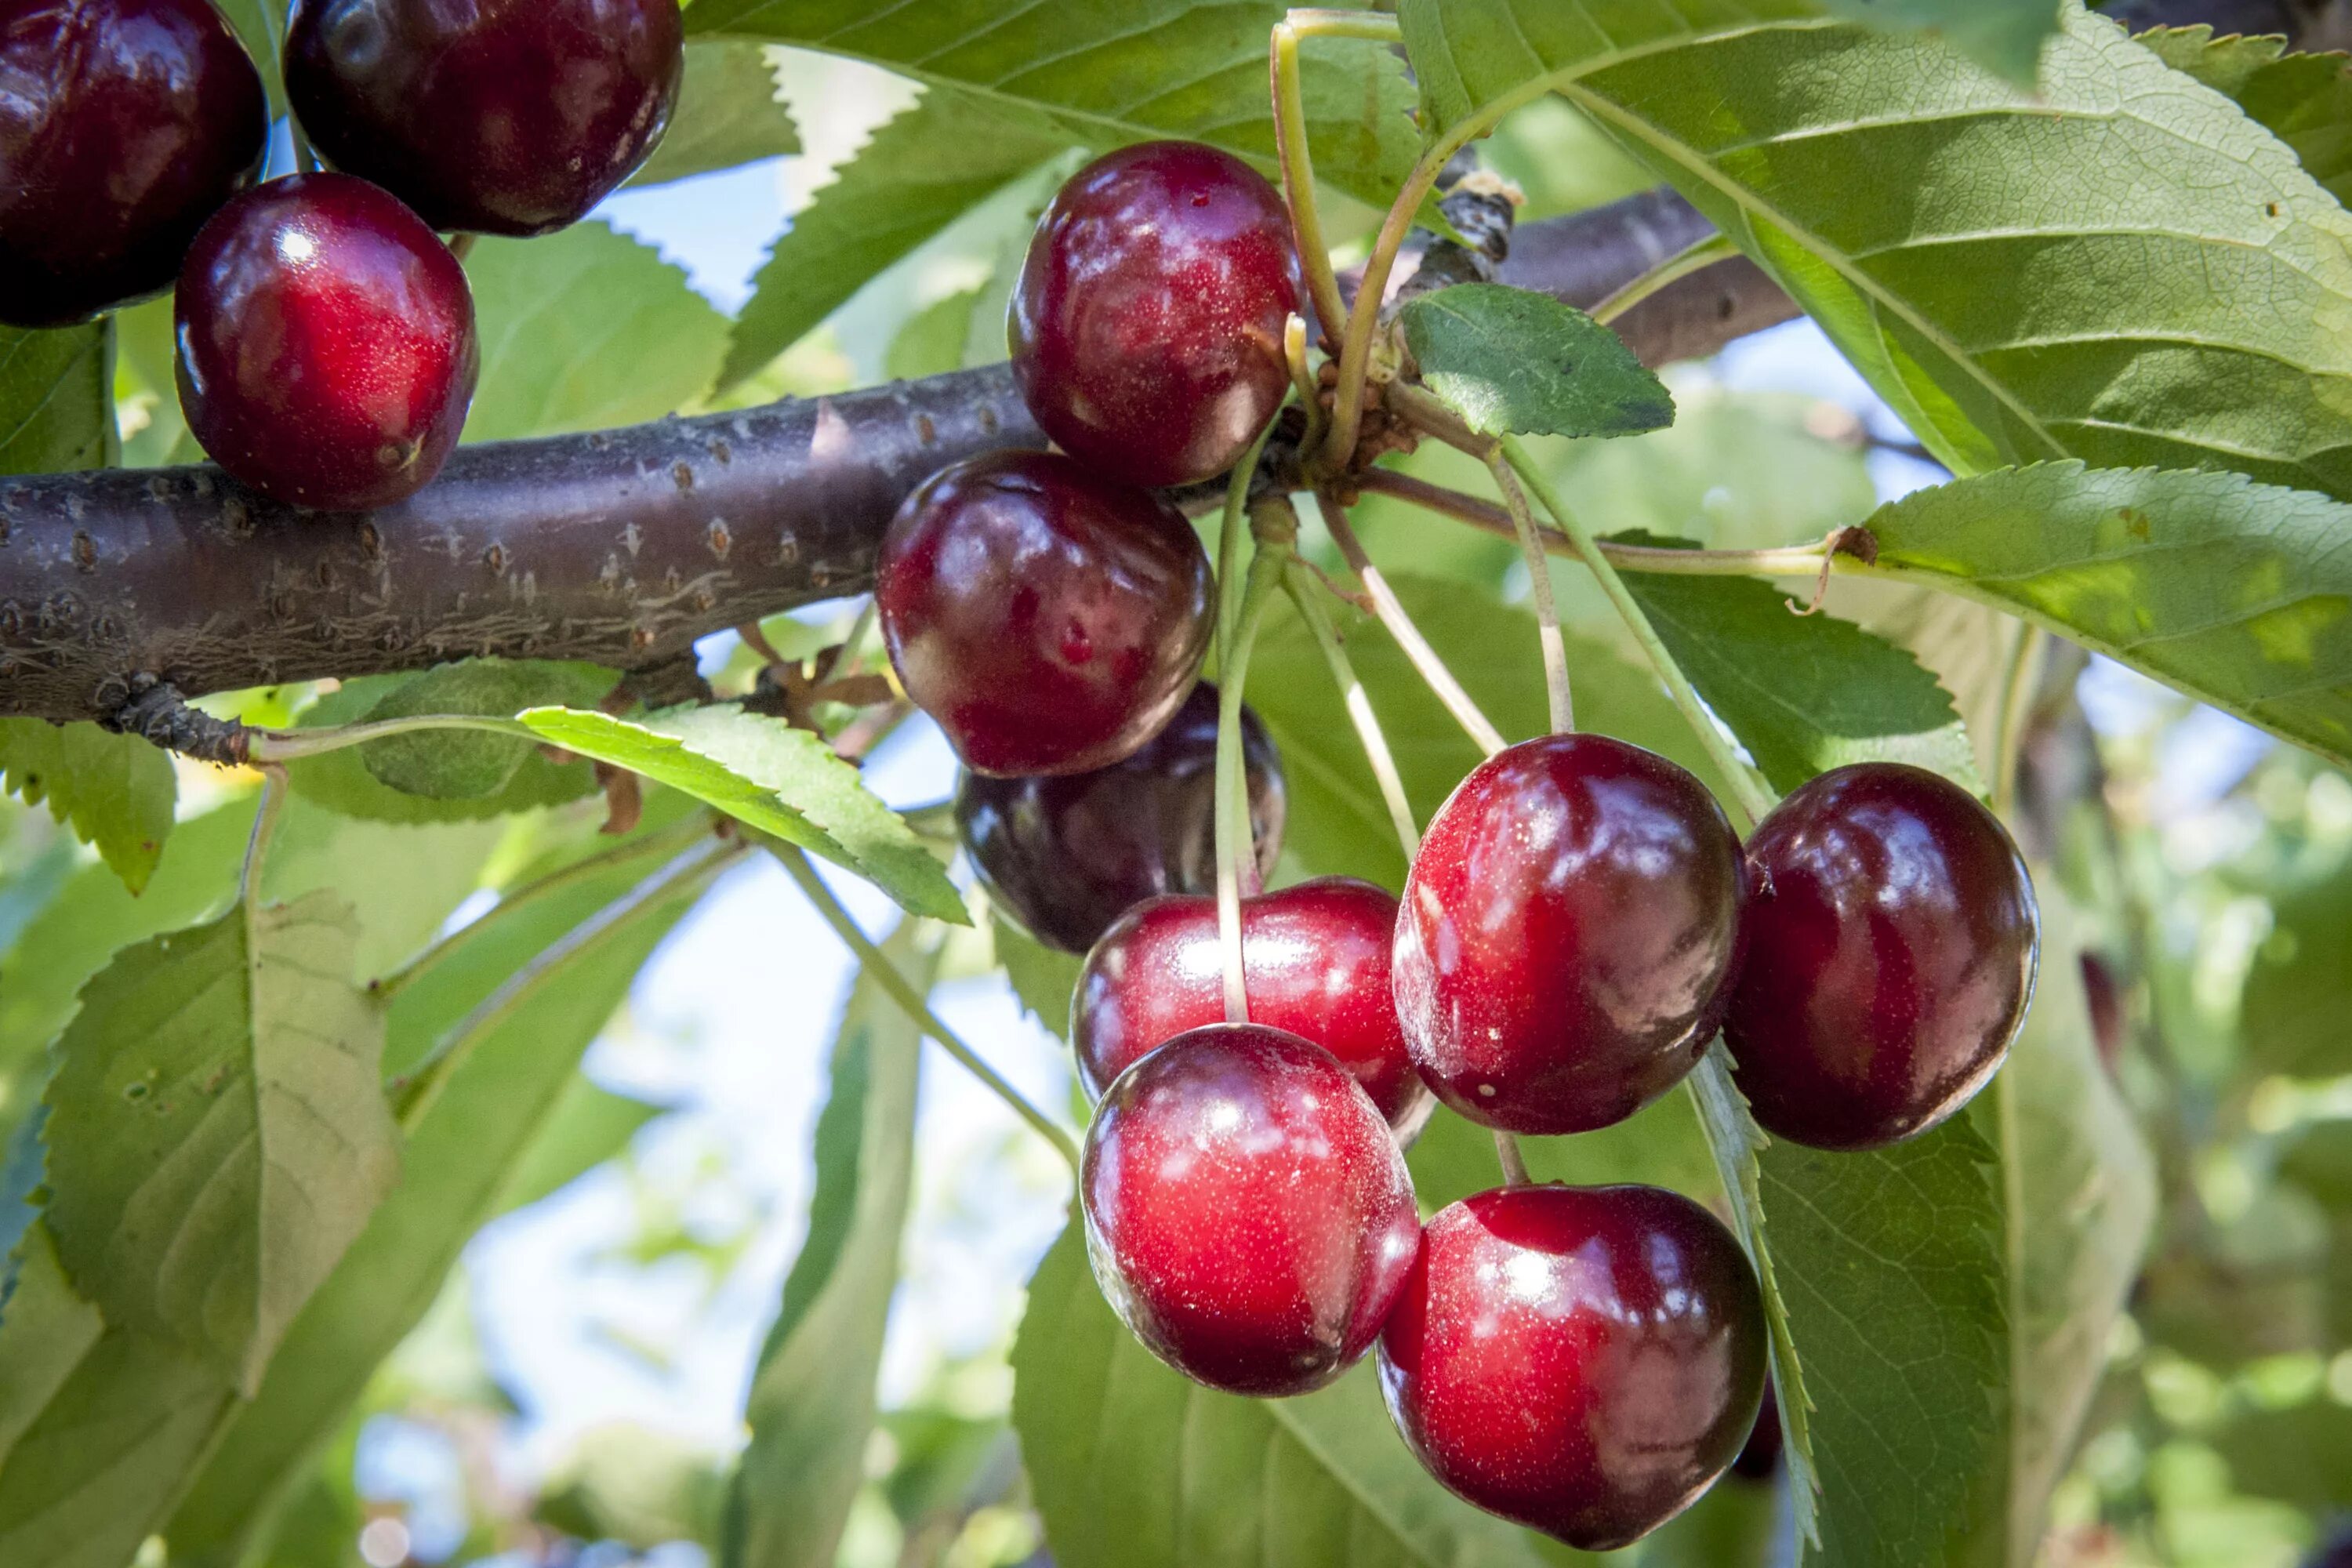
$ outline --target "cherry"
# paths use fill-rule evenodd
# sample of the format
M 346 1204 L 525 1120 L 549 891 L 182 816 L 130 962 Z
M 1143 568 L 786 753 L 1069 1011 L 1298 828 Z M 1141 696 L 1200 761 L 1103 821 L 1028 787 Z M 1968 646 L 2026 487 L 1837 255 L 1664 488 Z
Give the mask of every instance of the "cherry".
M 1197 142 L 1164 142 L 1128 146 L 1087 165 L 1066 182 L 1041 219 L 1012 301 L 1009 335 L 1015 378 L 1040 426 L 1063 448 L 1097 471 L 1140 486 L 1163 487 L 1208 479 L 1229 469 L 1276 409 L 1290 384 L 1283 342 L 1286 316 L 1299 310 L 1303 291 L 1288 212 L 1276 189 L 1241 159 Z
M 236 197 L 200 233 L 187 258 L 176 296 L 178 387 L 190 427 L 208 453 L 235 477 L 283 502 L 328 510 L 364 510 L 403 500 L 433 479 L 457 441 L 475 387 L 479 357 L 470 291 L 463 269 L 430 228 L 387 192 L 349 174 L 321 174 L 283 177 Z
M 1379 1365 L 1391 1414 L 1409 1447 L 1440 1482 L 1475 1505 L 1588 1551 L 1613 1550 L 1639 1538 L 1690 1504 L 1738 1456 L 1759 1410 L 1766 1374 L 1767 1334 L 1759 1289 L 1738 1242 L 1706 1209 L 1675 1193 L 1639 1185 L 1586 1188 L 1549 1185 L 1491 1190 L 1451 1205 L 1428 1222 L 1420 1256 L 1382 1334 Z
M 1356 1078 L 1403 1141 L 1418 1132 L 1433 1105 L 1407 1053 L 1391 993 L 1390 966 L 1398 900 L 1369 882 L 1332 876 L 1242 901 L 1245 985 L 1252 1021 L 1297 1034 L 1332 1053 Z M 1180 1033 L 1223 1019 L 1223 953 L 1214 897 L 1159 898 L 1129 910 L 1091 951 L 1079 978 L 1072 1012 L 1072 1040 L 1086 1089 L 1096 1095 L 1131 1063 Z
M 289 25 L 283 62 L 289 100 L 320 153 L 336 167 L 386 185 L 436 228 L 525 236 L 549 233 L 577 221 L 642 164 L 666 131 L 677 100 L 683 69 L 682 22 L 677 0 L 297 0 Z
M 1738 841 L 1722 812 L 1696 776 L 1663 757 L 1602 735 L 1546 736 L 1505 750 L 1470 773 L 1432 822 L 1404 890 L 1394 955 L 1394 994 L 1416 1066 L 1442 1100 L 1472 1121 L 1519 1133 L 1557 1134 L 1587 1131 L 1622 1121 L 1667 1090 L 1693 1067 L 1711 1039 L 1737 952 L 1744 881 Z
M 1072 775 L 999 777 L 966 773 L 956 801 L 956 820 L 978 875 L 995 904 L 1045 944 L 1085 953 L 1124 910 L 1156 895 L 1206 892 L 1214 887 L 1214 762 L 1219 697 L 1213 684 L 1198 682 L 1167 725 L 1139 750 L 1108 767 Z M 1261 878 L 1270 873 L 1281 847 L 1286 801 L 1279 757 L 1253 710 L 1242 709 L 1242 740 L 1254 842 Z
M 1790 795 L 1756 828 L 1748 848 L 1759 889 L 1744 918 L 1748 955 L 1724 1024 L 1739 1085 L 1764 1129 L 1800 1143 L 1837 1151 L 1876 1147 L 1918 1134 L 1958 1110 L 1997 1069 L 2027 1010 L 2038 960 L 2038 918 L 2031 879 L 2000 820 L 1967 792 L 1931 772 L 1898 763 L 1861 763 L 1823 773 Z
M 883 537 L 876 569 L 876 599 L 887 651 L 908 696 L 938 721 L 969 768 L 994 774 L 1063 774 L 1101 769 L 1138 751 L 1169 721 L 1194 683 L 1211 631 L 1211 574 L 1205 552 L 1183 516 L 1151 493 L 1101 479 L 1066 458 L 1037 451 L 1001 451 L 955 464 L 934 475 L 909 496 Z
M 1232 1393 L 1272 1396 L 1302 1394 L 1328 1384 L 1369 1348 L 1404 1283 L 1421 1231 L 1411 1181 L 1391 1130 L 1355 1079 L 1327 1052 L 1290 1033 L 1263 1026 L 1217 1024 L 1184 1034 L 1134 1064 L 1109 1086 L 1088 1132 L 1079 1185 L 1091 1262 L 1104 1294 L 1131 1331 L 1161 1360 L 1200 1382 Z
M 269 126 L 260 77 L 230 27 L 206 0 L 7 0 L 0 5 L 0 322 L 19 327 L 57 327 L 169 287 L 192 238 L 212 213 L 259 174 Z

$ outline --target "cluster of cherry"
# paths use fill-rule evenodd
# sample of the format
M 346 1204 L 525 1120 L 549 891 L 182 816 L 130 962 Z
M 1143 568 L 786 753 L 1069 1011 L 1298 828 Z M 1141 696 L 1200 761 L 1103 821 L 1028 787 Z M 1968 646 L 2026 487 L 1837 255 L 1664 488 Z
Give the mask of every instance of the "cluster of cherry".
M 667 129 L 684 70 L 679 0 L 535 0 L 457 5 L 442 0 L 294 0 L 282 56 L 283 79 L 295 123 L 336 173 L 294 174 L 257 185 L 270 129 L 269 109 L 256 65 L 210 0 L 7 0 L 0 5 L 0 322 L 23 327 L 63 326 L 176 285 L 176 383 L 190 429 L 210 457 L 247 484 L 289 504 L 341 511 L 394 504 L 430 482 L 457 442 L 476 386 L 480 355 L 466 271 L 435 231 L 535 237 L 572 225 L 641 165 Z
M 877 574 L 880 624 L 903 685 L 948 733 L 968 767 L 957 819 L 996 902 L 1045 942 L 1087 953 L 1073 1003 L 1072 1040 L 1096 1110 L 1079 1190 L 1096 1278 L 1128 1326 L 1164 1362 L 1213 1388 L 1275 1397 L 1322 1387 L 1375 1344 L 1391 1414 L 1411 1448 L 1443 1483 L 1475 1504 L 1589 1550 L 1623 1545 L 1685 1507 L 1738 1457 L 1767 1394 L 1767 1333 L 1759 1285 L 1739 1243 L 1706 1208 L 1658 1188 L 1514 1184 L 1458 1202 L 1423 1224 L 1402 1152 L 1438 1100 L 1505 1133 L 1570 1134 L 1618 1123 L 1676 1086 L 1721 1032 L 1760 1124 L 1813 1147 L 1861 1150 L 1918 1134 L 1957 1110 L 1995 1071 L 2028 1006 L 2039 942 L 2032 884 L 2004 827 L 1974 798 L 1934 773 L 1891 763 L 1839 768 L 1798 790 L 1741 842 L 1701 781 L 1667 759 L 1599 734 L 1559 734 L 1505 749 L 1469 774 L 1431 824 L 1399 899 L 1359 880 L 1328 878 L 1243 900 L 1242 962 L 1249 1023 L 1227 1022 L 1213 861 L 1215 698 L 1194 681 L 1212 628 L 1209 563 L 1185 519 L 1149 489 L 1210 479 L 1234 464 L 1286 395 L 1285 324 L 1301 295 L 1286 207 L 1255 171 L 1213 149 L 1164 142 L 1116 153 L 1075 175 L 1042 217 L 1012 305 L 1013 361 L 1033 414 L 1065 453 L 995 455 L 944 469 L 910 498 L 886 537 Z M 1244 710 L 1251 817 L 1261 873 L 1278 851 L 1284 792 L 1274 748 Z

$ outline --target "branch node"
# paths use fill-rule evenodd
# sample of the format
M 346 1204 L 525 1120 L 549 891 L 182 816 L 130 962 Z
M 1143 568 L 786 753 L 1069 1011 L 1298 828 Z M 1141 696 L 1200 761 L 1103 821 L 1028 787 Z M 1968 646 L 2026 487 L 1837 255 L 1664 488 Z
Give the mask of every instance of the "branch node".
M 173 684 L 144 671 L 127 678 L 127 699 L 110 714 L 99 720 L 100 727 L 116 733 L 134 734 L 156 745 L 199 761 L 224 766 L 242 766 L 247 763 L 248 731 L 240 721 L 222 720 L 191 707 Z

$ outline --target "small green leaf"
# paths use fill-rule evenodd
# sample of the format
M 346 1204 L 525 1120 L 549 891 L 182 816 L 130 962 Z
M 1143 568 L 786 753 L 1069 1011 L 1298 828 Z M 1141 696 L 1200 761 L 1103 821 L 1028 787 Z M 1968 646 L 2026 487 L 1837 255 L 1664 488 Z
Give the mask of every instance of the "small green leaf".
M 764 45 L 697 39 L 686 46 L 684 75 L 675 118 L 653 154 L 628 182 L 628 188 L 642 188 L 802 151 L 798 134 L 781 98 Z
M 1625 583 L 1694 686 L 1749 752 L 1774 789 L 1786 793 L 1829 768 L 1864 761 L 1898 761 L 1940 772 L 1978 795 L 1985 794 L 1968 736 L 1948 695 L 1911 654 L 1856 626 L 1828 615 L 1797 616 L 1785 592 L 1759 579 L 1626 573 Z M 1619 536 L 1650 545 L 1680 542 L 1645 536 Z
M 71 471 L 108 467 L 118 458 L 120 443 L 113 410 L 113 348 L 110 323 L 102 320 L 84 326 L 29 331 L 0 326 L 0 475 Z
M 468 442 L 550 435 L 643 422 L 671 414 L 708 391 L 725 351 L 727 322 L 656 249 L 593 220 L 531 240 L 482 237 L 467 259 L 481 342 L 481 378 L 464 431 Z
M 782 1304 L 754 1373 L 745 1409 L 752 1433 L 730 1490 L 720 1568 L 792 1568 L 832 1562 L 860 1485 L 876 1413 L 876 1385 L 910 1194 L 920 1031 L 878 986 L 862 976 L 850 998 L 833 1049 L 831 1091 L 815 1135 L 816 1182 L 806 1239 L 784 1283 Z M 883 956 L 925 991 L 938 967 L 939 951 L 909 920 L 882 945 Z
M 2242 1038 L 2249 1067 L 2257 1072 L 2318 1080 L 2352 1071 L 2352 867 L 2336 875 L 2291 890 L 2273 900 L 2271 934 L 2258 949 L 2243 989 Z
M 605 1089 L 583 1074 L 573 1074 L 499 1197 L 502 1210 L 520 1209 L 554 1194 L 593 1169 L 624 1153 L 638 1131 L 664 1114 L 667 1108 Z
M 133 894 L 142 891 L 154 870 L 173 825 L 177 794 L 176 776 L 169 754 L 137 736 L 111 733 L 89 721 L 55 725 L 37 719 L 0 719 L 0 784 L 32 806 L 47 803 L 55 820 L 70 823 L 76 837 L 92 846 Z
M 2263 485 L 2232 473 L 2090 468 L 2067 461 L 1989 473 L 1911 494 L 1882 508 L 1868 520 L 1881 567 L 2022 616 L 2163 682 L 2337 762 L 2352 761 L 2352 507 L 2322 495 Z
M 1072 1002 L 1084 957 L 1046 947 L 999 913 L 991 921 L 995 959 L 1004 970 L 1021 1005 L 1042 1025 L 1066 1042 L 1069 1034 Z
M 385 742 L 329 752 L 286 764 L 293 795 L 347 817 L 408 825 L 485 820 L 583 798 L 597 789 L 593 771 L 584 762 L 557 763 L 542 750 L 523 742 L 524 757 L 507 786 L 486 797 L 441 799 L 402 792 L 379 780 L 368 765 L 366 754 Z M 297 725 L 306 730 L 361 722 L 404 687 L 426 677 L 397 675 L 363 677 L 349 680 L 302 712 Z M 587 681 L 570 691 L 572 701 L 584 706 L 600 700 L 617 678 L 608 671 L 599 674 L 603 690 Z M 471 738 L 463 731 L 437 731 L 423 738 L 437 741 Z M 592 667 L 563 666 L 556 668 L 584 670 Z
M 880 273 L 973 207 L 1065 149 L 1069 138 L 961 87 L 940 84 L 883 126 L 793 220 L 754 280 L 754 293 L 736 321 L 719 383 L 723 387 L 752 375 Z
M 333 895 L 320 893 L 247 917 L 242 907 L 209 926 L 158 938 L 119 957 L 85 992 L 82 1011 L 58 1044 L 58 1071 L 47 1092 L 51 1226 L 70 1274 L 112 1324 L 170 1337 L 221 1368 L 250 1394 L 294 1316 L 337 1263 L 398 1175 L 398 1137 L 380 1083 L 383 1017 L 351 980 L 355 918 Z
M 1245 1399 L 1202 1387 L 1158 1362 L 1131 1337 L 1103 1300 L 1087 1266 L 1082 1221 L 1073 1220 L 1039 1266 L 1013 1353 L 1013 1421 L 1053 1559 L 1062 1568 L 1538 1568 L 1557 1550 L 1447 1494 L 1412 1458 L 1390 1427 L 1370 1364 L 1360 1364 L 1332 1386 L 1298 1399 Z
M 1424 384 L 1475 430 L 1492 437 L 1508 434 L 1605 437 L 1633 435 L 1669 426 L 1675 416 L 1672 395 L 1615 333 L 1580 310 L 1548 295 L 1496 284 L 1460 284 L 1413 298 L 1399 312 L 1406 344 Z
M 2215 36 L 2210 24 L 2190 26 L 2151 28 L 2134 37 L 2168 64 L 2234 100 L 2252 119 L 2268 129 L 2294 150 L 2307 172 L 2342 202 L 2352 195 L 2352 83 L 2342 54 L 2288 53 L 2286 39 L 2276 36 Z
M 436 713 L 508 718 L 530 707 L 593 704 L 613 688 L 614 677 L 598 667 L 480 658 L 443 665 L 394 687 L 367 713 L 369 722 Z M 528 740 L 474 731 L 436 731 L 394 736 L 359 748 L 364 766 L 381 783 L 404 794 L 436 799 L 478 800 L 505 793 L 537 748 Z
M 911 912 L 968 926 L 971 916 L 940 862 L 905 823 L 865 787 L 856 770 L 835 756 L 817 734 L 731 705 L 672 710 L 635 723 L 596 712 L 558 708 L 535 709 L 519 715 L 523 722 L 559 747 L 637 773 L 680 790 L 751 826 L 824 857 L 869 879 Z

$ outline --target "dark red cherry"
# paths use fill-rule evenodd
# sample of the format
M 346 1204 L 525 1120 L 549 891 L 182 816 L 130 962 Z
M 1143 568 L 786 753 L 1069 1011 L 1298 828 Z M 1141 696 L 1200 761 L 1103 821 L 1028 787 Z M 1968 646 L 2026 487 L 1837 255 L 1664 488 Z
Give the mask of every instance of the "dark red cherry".
M 678 0 L 297 0 L 289 25 L 283 63 L 289 100 L 319 153 L 338 169 L 368 178 L 396 193 L 436 228 L 520 236 L 548 233 L 575 222 L 640 166 L 666 131 L 677 100 L 684 65 Z
M 1272 1396 L 1303 1394 L 1329 1383 L 1369 1348 L 1404 1283 L 1421 1231 L 1410 1177 L 1390 1128 L 1353 1078 L 1328 1053 L 1297 1037 L 1265 1026 L 1216 1024 L 1179 1037 L 1130 1067 L 1108 1089 L 1088 1132 L 1079 1185 L 1091 1262 L 1105 1296 L 1146 1348 L 1192 1379 L 1232 1393 Z
M 236 36 L 207 0 L 0 0 L 0 323 L 27 328 L 61 325 L 170 287 L 194 236 L 215 210 L 258 175 L 269 121 L 260 78 Z
M 1210 634 L 1212 578 L 1205 552 L 1185 518 L 1150 492 L 1101 479 L 1066 458 L 1049 453 L 1003 450 L 956 464 L 934 475 L 908 497 L 881 541 L 874 588 L 885 642 L 908 695 L 936 720 L 970 769 L 993 774 L 1065 774 L 1100 769 L 1130 755 L 1161 730 L 1192 688 Z
M 464 271 L 433 231 L 386 191 L 351 175 L 318 173 L 278 179 L 236 198 L 201 231 L 185 262 L 176 299 L 178 387 L 190 428 L 210 456 L 236 478 L 285 503 L 326 510 L 364 510 L 404 500 L 435 477 L 458 439 L 478 377 L 478 352 L 471 296 Z
M 1165 142 L 1129 146 L 1090 163 L 1067 181 L 1040 221 L 1012 301 L 1009 335 L 1015 378 L 1040 426 L 1065 450 L 1105 475 L 1150 488 L 1209 479 L 1230 468 L 1277 407 L 1290 384 L 1283 344 L 1286 318 L 1300 309 L 1302 289 L 1290 219 L 1279 194 L 1250 166 L 1230 154 L 1196 142 Z
M 1251 1020 L 1300 1036 L 1327 1050 L 1349 1068 L 1403 1141 L 1419 1132 L 1433 1104 L 1407 1052 L 1391 992 L 1390 969 L 1398 900 L 1369 882 L 1332 876 L 1243 900 L 1244 976 Z M 1159 898 L 1128 910 L 1092 950 L 1079 978 L 1072 1009 L 1072 1040 L 1086 1089 L 1095 1095 L 1135 1060 L 1183 1032 L 1223 1020 L 1223 952 L 1213 896 Z
M 1743 878 L 1738 844 L 1724 814 L 1695 775 L 1666 759 L 1606 736 L 1575 733 L 1525 742 L 1490 758 L 1463 782 L 1432 823 L 1409 876 L 1395 942 L 1394 984 L 1399 1012 L 1420 1073 L 1447 1104 L 1476 1122 L 1525 1134 L 1568 1134 L 1616 1123 L 1663 1094 L 1689 1070 L 1710 1042 L 1737 953 Z
M 1774 1383 L 1767 1378 L 1761 1405 L 1747 1440 L 1731 1467 L 1733 1473 L 1748 1480 L 1770 1481 L 1777 1474 L 1783 1453 L 1784 1436 L 1780 1423 Z
M 1420 1257 L 1382 1335 L 1379 1363 L 1390 1411 L 1407 1445 L 1442 1484 L 1475 1505 L 1590 1552 L 1622 1547 L 1690 1504 L 1738 1455 L 1763 1396 L 1768 1347 L 1760 1292 L 1740 1245 L 1706 1209 L 1671 1191 L 1640 1186 L 1580 1188 L 1549 1185 L 1492 1190 L 1448 1206 L 1428 1223 Z
M 997 906 L 1044 943 L 1069 952 L 1085 953 L 1123 911 L 1156 895 L 1211 891 L 1215 882 L 1213 806 L 1218 694 L 1212 683 L 1198 682 L 1168 724 L 1139 751 L 1108 767 L 1071 775 L 999 777 L 966 773 L 955 804 L 959 831 L 982 882 Z M 1242 709 L 1242 737 L 1254 842 L 1261 878 L 1270 874 L 1282 845 L 1286 803 L 1279 756 L 1253 710 Z
M 2026 1013 L 2035 974 L 2040 928 L 2032 886 L 2013 843 L 1998 819 L 1969 794 L 1934 773 L 1898 763 L 1862 763 L 1824 773 L 1789 796 L 1754 831 L 1748 847 L 1757 890 L 1746 914 L 1747 957 L 1724 1024 L 1739 1085 L 1764 1129 L 1797 1142 L 1838 1151 L 1877 1147 L 1918 1134 L 1960 1109 L 1996 1071 Z

